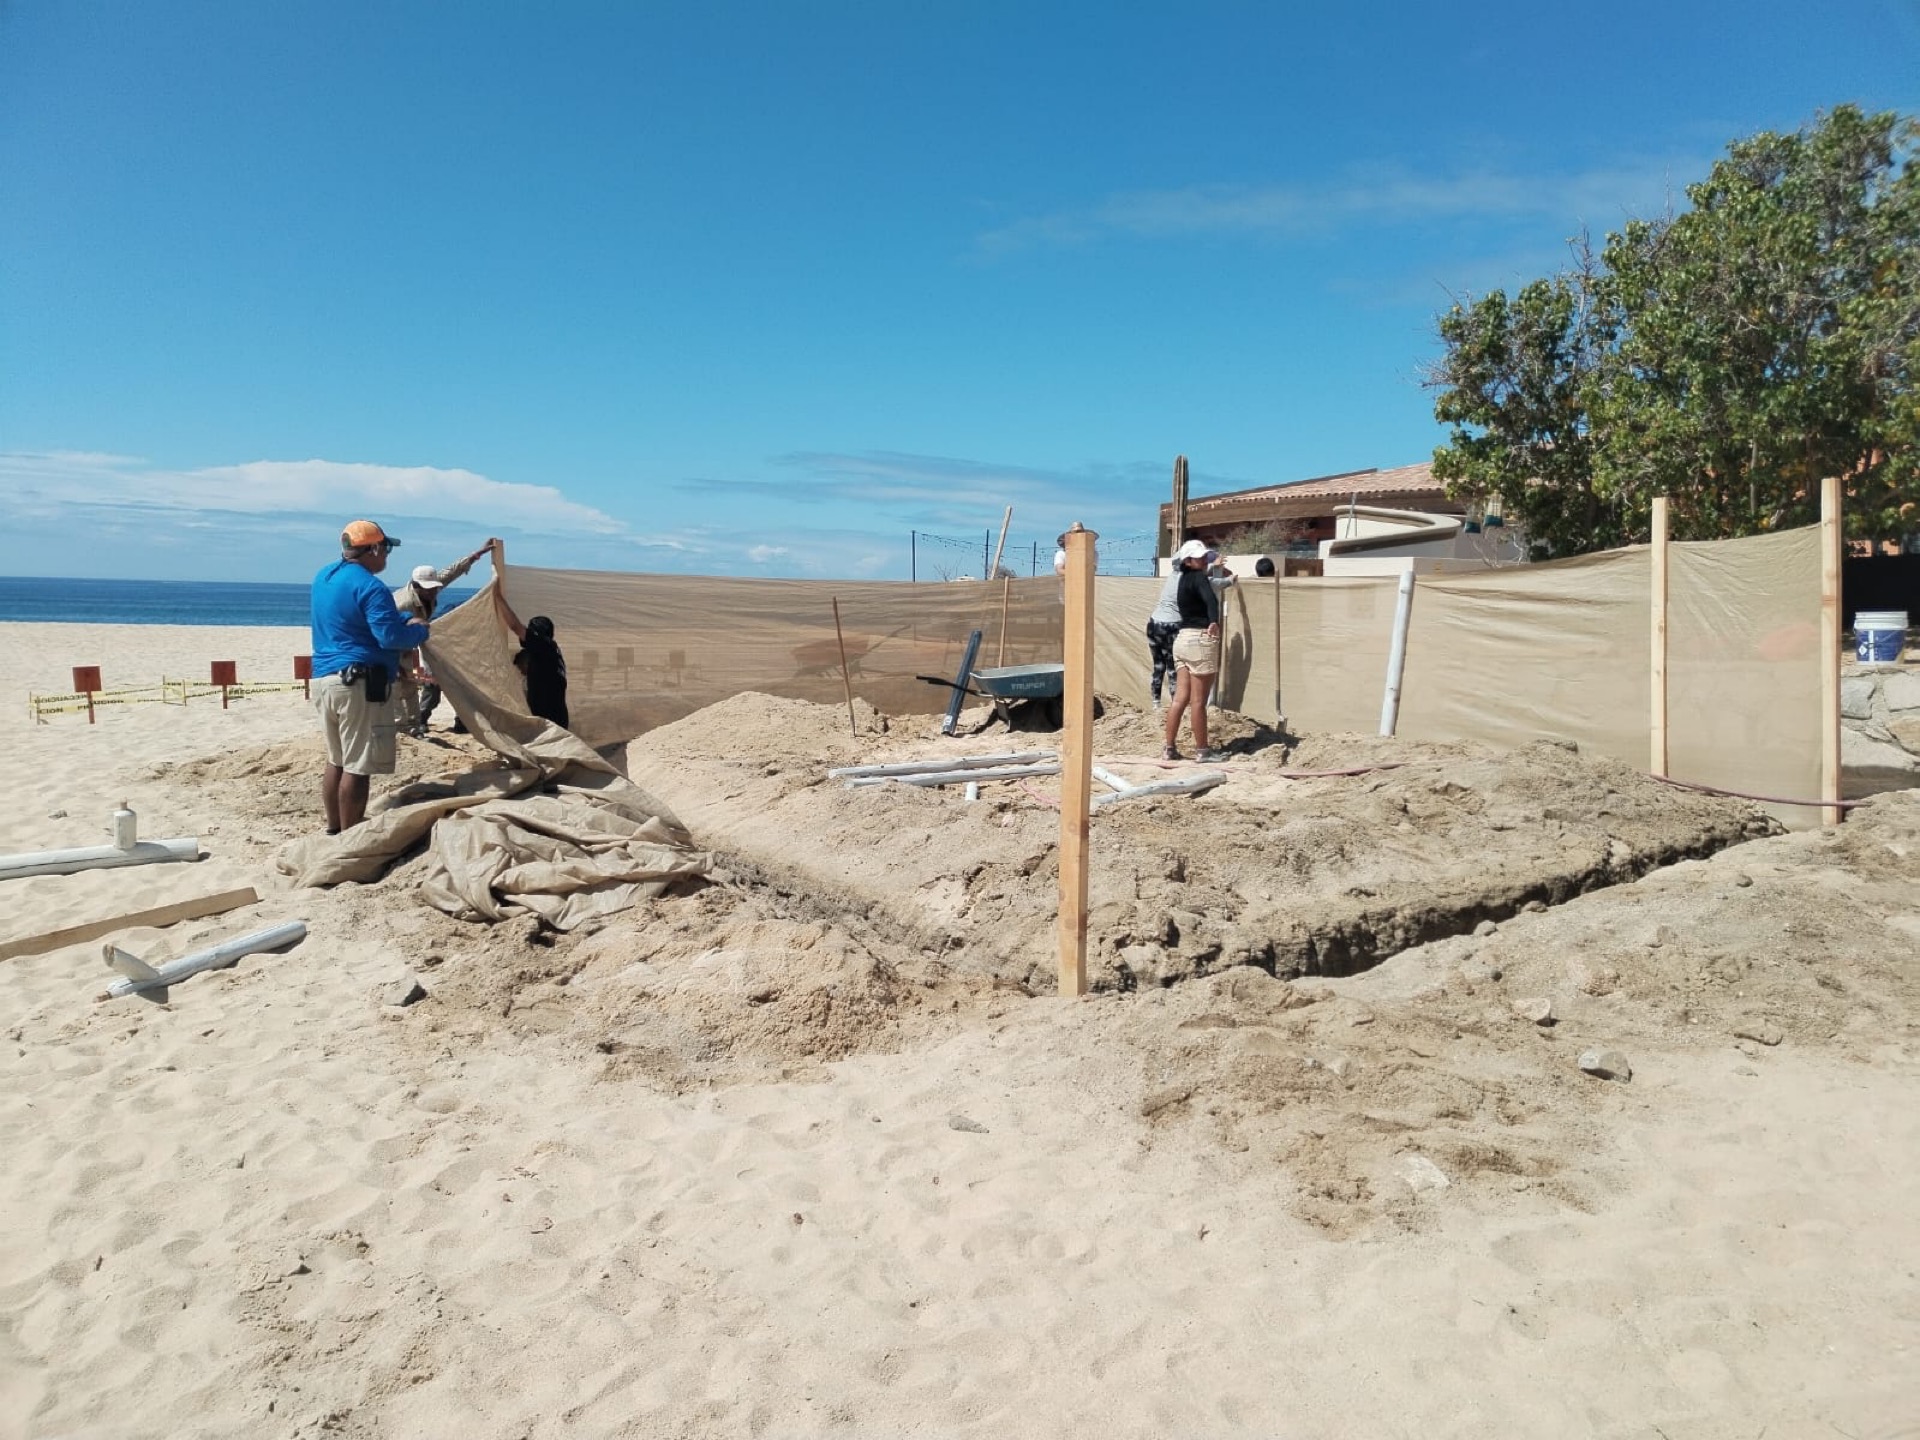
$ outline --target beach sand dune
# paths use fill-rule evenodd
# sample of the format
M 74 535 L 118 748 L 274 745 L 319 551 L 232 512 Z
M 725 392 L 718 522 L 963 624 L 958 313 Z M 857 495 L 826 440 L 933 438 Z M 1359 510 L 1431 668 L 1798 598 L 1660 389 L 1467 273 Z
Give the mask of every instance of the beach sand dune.
M 1078 1003 L 1035 995 L 1050 967 L 1047 787 L 959 795 L 855 795 L 824 779 L 825 765 L 938 751 L 924 716 L 849 735 L 845 711 L 744 696 L 634 743 L 625 762 L 721 854 L 719 882 L 570 935 L 457 923 L 419 902 L 417 858 L 373 885 L 295 891 L 271 866 L 279 846 L 317 828 L 318 737 L 298 694 L 28 724 L 25 689 L 60 689 L 72 663 L 153 679 L 219 658 L 282 668 L 305 632 L 0 625 L 0 734 L 14 763 L 0 852 L 100 843 L 122 798 L 150 836 L 200 835 L 204 861 L 0 883 L 0 940 L 246 884 L 262 899 L 237 914 L 116 938 L 154 958 L 287 918 L 307 920 L 308 941 L 178 985 L 168 1005 L 93 999 L 107 977 L 96 942 L 0 962 L 8 999 L 0 1053 L 0 1434 L 30 1436 L 1484 1435 L 1893 1437 L 1920 1415 L 1920 1108 L 1918 795 L 1889 795 L 1837 832 L 1767 836 L 1740 806 L 1665 791 L 1574 755 L 1315 741 L 1298 750 L 1229 721 L 1237 778 L 1207 797 L 1119 806 L 1095 822 L 1103 991 Z M 402 753 L 412 776 L 474 763 L 444 735 Z M 1298 935 L 1349 937 L 1346 951 L 1253 944 L 1305 914 Z M 1145 721 L 1113 712 L 1108 754 L 1147 754 Z M 1580 1073 L 1589 1047 L 1629 1056 L 1630 1083 Z M 1289 781 L 1337 756 L 1401 770 Z M 1365 935 L 1399 953 L 1361 974 Z M 390 1004 L 408 976 L 427 998 Z

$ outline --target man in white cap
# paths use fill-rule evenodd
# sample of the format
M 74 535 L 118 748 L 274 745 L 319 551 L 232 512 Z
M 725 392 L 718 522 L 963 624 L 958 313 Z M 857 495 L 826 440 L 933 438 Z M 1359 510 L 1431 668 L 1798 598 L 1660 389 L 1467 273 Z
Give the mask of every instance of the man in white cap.
M 413 568 L 408 584 L 392 592 L 397 610 L 423 623 L 431 621 L 443 588 L 465 575 L 480 558 L 489 554 L 495 542 L 491 537 L 482 547 L 442 570 L 425 564 Z M 412 736 L 425 737 L 427 723 L 441 696 L 419 650 L 402 655 L 396 693 L 398 726 Z

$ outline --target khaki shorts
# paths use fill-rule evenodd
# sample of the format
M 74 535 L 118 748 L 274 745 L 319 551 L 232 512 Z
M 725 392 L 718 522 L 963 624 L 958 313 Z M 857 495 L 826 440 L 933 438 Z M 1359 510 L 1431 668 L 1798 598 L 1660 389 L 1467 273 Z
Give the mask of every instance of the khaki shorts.
M 391 689 L 387 702 L 375 703 L 367 701 L 363 682 L 347 687 L 336 674 L 312 681 L 312 702 L 321 719 L 328 763 L 358 777 L 393 773 L 396 767 L 396 720 Z
M 1176 666 L 1197 675 L 1211 676 L 1217 674 L 1219 669 L 1219 640 L 1217 636 L 1211 636 L 1203 629 L 1182 629 L 1175 638 L 1171 649 Z

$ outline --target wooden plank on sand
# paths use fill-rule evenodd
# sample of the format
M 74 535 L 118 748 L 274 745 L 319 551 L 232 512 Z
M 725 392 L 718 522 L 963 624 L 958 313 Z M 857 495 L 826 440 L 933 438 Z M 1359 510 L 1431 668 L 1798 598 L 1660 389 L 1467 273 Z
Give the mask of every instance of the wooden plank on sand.
M 164 927 L 183 921 L 217 915 L 257 902 L 258 896 L 254 889 L 248 887 L 182 901 L 11 941 L 0 942 L 0 960 L 47 952 L 69 945 L 97 939 L 120 930 L 144 927 Z

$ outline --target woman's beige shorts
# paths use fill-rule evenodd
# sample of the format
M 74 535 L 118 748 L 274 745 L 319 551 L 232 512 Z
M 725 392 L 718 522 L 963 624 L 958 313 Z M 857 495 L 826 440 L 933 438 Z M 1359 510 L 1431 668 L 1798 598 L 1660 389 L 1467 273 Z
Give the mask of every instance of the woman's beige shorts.
M 1175 637 L 1172 648 L 1172 654 L 1177 667 L 1184 668 L 1197 675 L 1215 676 L 1219 668 L 1219 640 L 1217 636 L 1210 636 L 1204 629 L 1182 629 Z
M 395 711 L 391 692 L 387 701 L 375 703 L 366 700 L 364 682 L 351 686 L 344 685 L 337 674 L 312 681 L 312 702 L 320 717 L 328 762 L 355 776 L 387 775 L 396 769 Z

